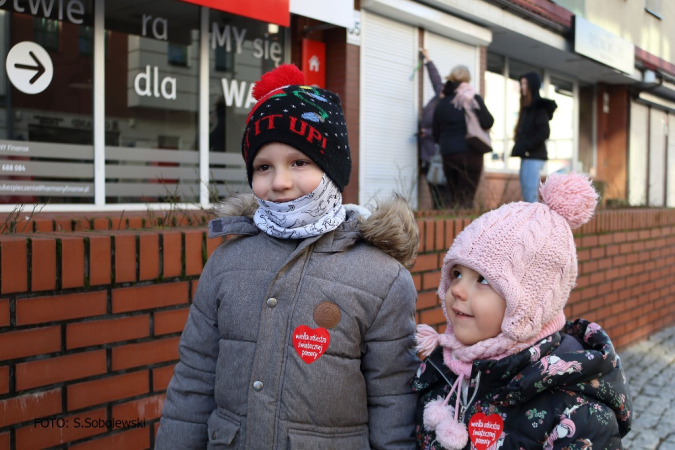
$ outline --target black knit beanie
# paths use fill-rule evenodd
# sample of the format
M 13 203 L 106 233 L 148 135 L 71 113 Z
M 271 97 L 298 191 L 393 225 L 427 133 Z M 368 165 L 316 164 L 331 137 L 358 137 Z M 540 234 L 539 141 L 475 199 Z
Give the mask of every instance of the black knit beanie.
M 306 155 L 320 167 L 342 192 L 349 182 L 351 170 L 351 161 L 345 119 L 338 95 L 328 90 L 304 85 L 304 75 L 295 65 L 285 64 L 263 75 L 252 91 L 257 102 L 249 114 L 242 141 L 242 154 L 245 160 L 249 185 L 252 184 L 253 160 L 258 150 L 265 144 L 272 142 L 279 142 L 292 146 Z

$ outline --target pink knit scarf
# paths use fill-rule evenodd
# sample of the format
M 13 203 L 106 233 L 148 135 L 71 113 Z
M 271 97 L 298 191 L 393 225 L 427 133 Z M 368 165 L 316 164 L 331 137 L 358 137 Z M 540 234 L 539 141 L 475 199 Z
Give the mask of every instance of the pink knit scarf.
M 565 321 L 565 314 L 561 311 L 557 316 L 544 326 L 537 336 L 525 342 L 519 342 L 507 337 L 502 333 L 495 337 L 482 341 L 470 346 L 466 346 L 457 340 L 452 331 L 452 328 L 449 323 L 444 334 L 439 334 L 430 326 L 421 324 L 417 326 L 416 340 L 417 344 L 417 351 L 427 357 L 440 344 L 444 349 L 444 363 L 455 375 L 464 375 L 468 377 L 467 372 L 470 374 L 472 362 L 478 359 L 491 359 L 498 360 L 517 353 L 532 346 L 539 341 L 563 328 Z
M 475 98 L 476 92 L 474 88 L 469 84 L 465 82 L 461 82 L 455 90 L 455 96 L 452 101 L 453 105 L 458 109 L 479 109 L 479 105 Z

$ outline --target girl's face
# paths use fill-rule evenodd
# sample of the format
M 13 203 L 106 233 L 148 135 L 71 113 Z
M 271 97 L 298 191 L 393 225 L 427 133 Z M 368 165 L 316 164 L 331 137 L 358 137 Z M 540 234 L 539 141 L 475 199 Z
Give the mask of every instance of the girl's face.
M 254 158 L 253 163 L 252 190 L 259 199 L 275 202 L 287 202 L 298 198 L 310 193 L 316 189 L 325 173 L 306 155 L 293 147 L 283 143 L 273 142 L 261 147 Z
M 445 306 L 455 337 L 463 344 L 468 346 L 496 336 L 501 333 L 501 326 L 505 313 L 506 303 L 479 273 L 462 265 L 455 265 L 451 270 L 451 283 L 445 297 Z
M 527 78 L 522 78 L 520 79 L 521 95 L 523 96 L 527 96 L 529 90 Z

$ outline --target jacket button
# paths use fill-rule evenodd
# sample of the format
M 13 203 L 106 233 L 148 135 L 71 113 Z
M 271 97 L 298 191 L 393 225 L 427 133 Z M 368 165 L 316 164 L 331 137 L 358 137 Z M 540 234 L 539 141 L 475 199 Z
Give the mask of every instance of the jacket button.
M 267 301 L 267 306 L 270 308 L 275 308 L 277 305 L 277 299 L 275 298 L 269 298 Z
M 253 384 L 253 389 L 256 391 L 261 391 L 263 388 L 263 383 L 260 381 L 255 381 Z
M 525 152 L 525 156 L 529 157 L 530 155 L 530 153 L 529 152 Z

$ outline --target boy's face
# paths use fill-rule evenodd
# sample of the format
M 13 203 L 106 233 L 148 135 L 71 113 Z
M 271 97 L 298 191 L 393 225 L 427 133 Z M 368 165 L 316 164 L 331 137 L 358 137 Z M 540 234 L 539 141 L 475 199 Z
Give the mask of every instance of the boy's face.
M 469 346 L 490 338 L 496 337 L 501 331 L 501 326 L 505 313 L 506 303 L 479 273 L 462 265 L 456 265 L 450 269 L 451 283 L 445 297 L 445 306 L 455 337 L 463 344 Z
M 277 202 L 285 202 L 296 199 L 310 193 L 316 189 L 325 173 L 306 155 L 293 147 L 279 142 L 273 142 L 264 145 L 259 149 L 253 161 L 252 189 L 255 195 L 262 200 Z

